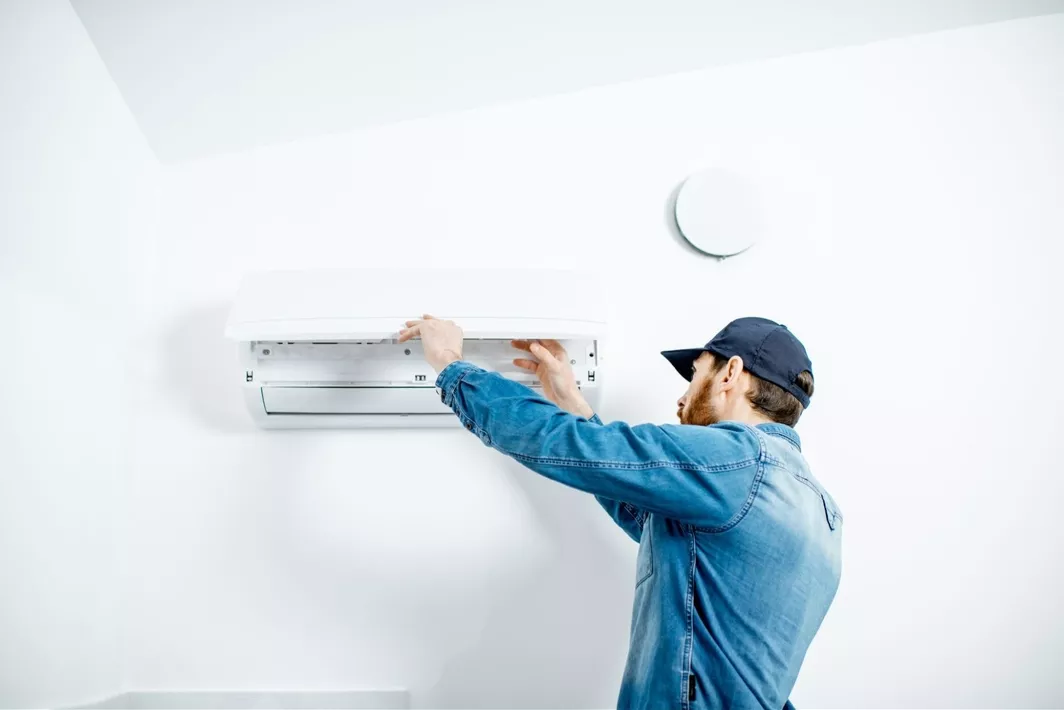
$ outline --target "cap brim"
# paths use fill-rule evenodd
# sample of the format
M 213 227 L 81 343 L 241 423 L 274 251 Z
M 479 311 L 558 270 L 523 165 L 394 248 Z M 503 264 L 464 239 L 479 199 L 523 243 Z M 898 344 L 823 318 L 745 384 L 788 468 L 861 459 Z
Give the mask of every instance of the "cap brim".
M 691 381 L 693 374 L 693 366 L 695 361 L 706 351 L 702 348 L 695 348 L 691 349 L 671 350 L 660 352 L 687 381 Z

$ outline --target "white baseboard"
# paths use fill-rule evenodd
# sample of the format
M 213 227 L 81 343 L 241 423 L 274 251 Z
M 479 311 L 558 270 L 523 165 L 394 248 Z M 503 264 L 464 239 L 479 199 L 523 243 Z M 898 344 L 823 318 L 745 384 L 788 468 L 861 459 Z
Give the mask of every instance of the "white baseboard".
M 326 692 L 262 691 L 125 692 L 94 703 L 78 706 L 69 710 L 407 710 L 409 706 L 409 693 L 404 690 L 363 690 Z

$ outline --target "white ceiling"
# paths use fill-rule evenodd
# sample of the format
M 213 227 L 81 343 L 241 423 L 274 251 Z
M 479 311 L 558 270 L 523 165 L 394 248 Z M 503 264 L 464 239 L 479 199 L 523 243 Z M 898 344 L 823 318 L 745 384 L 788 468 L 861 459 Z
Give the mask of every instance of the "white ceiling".
M 1063 0 L 624 0 L 348 0 L 70 0 L 158 158 L 171 161 L 318 134 L 674 72 L 1064 10 Z

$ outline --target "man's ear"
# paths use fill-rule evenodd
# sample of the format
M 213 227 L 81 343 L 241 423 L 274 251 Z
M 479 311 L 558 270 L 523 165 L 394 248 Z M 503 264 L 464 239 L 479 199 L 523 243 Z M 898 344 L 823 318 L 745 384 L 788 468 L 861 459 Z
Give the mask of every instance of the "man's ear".
M 742 358 L 738 356 L 733 356 L 728 361 L 723 368 L 724 376 L 721 382 L 721 388 L 726 390 L 734 387 L 738 384 L 740 377 L 744 370 L 744 364 Z

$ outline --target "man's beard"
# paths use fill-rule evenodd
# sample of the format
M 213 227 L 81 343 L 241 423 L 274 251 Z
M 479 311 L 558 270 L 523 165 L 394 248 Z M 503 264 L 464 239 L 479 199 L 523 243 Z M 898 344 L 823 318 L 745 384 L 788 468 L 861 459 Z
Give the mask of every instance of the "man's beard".
M 718 423 L 721 419 L 711 400 L 710 382 L 706 380 L 701 388 L 689 397 L 685 405 L 678 413 L 681 423 L 685 424 L 705 426 Z

